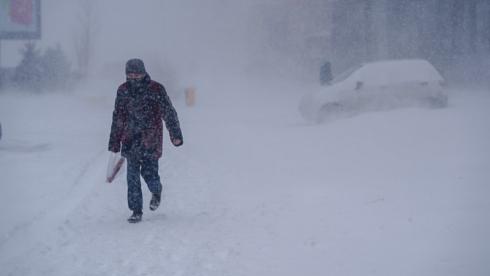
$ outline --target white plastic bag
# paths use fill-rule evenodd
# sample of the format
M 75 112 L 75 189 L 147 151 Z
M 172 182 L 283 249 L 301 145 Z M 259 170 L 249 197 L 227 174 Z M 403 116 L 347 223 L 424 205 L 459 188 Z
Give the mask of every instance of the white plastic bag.
M 107 169 L 106 178 L 106 182 L 110 183 L 114 181 L 122 172 L 122 168 L 125 161 L 125 158 L 121 156 L 120 152 L 116 153 L 110 152 Z

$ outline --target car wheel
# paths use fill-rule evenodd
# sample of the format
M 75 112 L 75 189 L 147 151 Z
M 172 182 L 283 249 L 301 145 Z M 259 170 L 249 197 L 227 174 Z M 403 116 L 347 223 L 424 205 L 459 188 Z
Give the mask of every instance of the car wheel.
M 316 123 L 322 123 L 337 116 L 342 109 L 342 106 L 338 103 L 327 103 L 321 107 L 317 115 Z

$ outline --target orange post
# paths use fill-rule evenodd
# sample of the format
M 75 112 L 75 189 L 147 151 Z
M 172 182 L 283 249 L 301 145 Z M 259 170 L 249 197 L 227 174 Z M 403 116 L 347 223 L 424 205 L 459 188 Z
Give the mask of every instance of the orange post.
M 187 106 L 193 106 L 195 105 L 196 97 L 196 89 L 193 87 L 189 87 L 185 89 L 185 93 L 186 103 Z

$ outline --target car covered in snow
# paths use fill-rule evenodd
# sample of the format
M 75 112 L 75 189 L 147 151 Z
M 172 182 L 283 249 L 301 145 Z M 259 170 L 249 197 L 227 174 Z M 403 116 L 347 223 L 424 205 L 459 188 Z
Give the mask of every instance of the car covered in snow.
M 448 97 L 444 87 L 445 80 L 437 70 L 428 61 L 420 59 L 411 59 L 409 60 L 387 60 L 363 64 L 350 69 L 334 78 L 330 84 L 305 95 L 300 101 L 299 110 L 305 119 L 316 122 L 322 122 L 339 114 L 355 114 L 361 112 L 392 109 L 396 108 L 414 106 L 423 106 L 433 108 L 447 107 Z

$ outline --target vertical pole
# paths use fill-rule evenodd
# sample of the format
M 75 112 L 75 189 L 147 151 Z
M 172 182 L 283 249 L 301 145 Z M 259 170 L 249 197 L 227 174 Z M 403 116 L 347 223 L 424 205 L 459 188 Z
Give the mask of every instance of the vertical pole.
M 0 39 L 0 89 L 2 88 L 4 80 L 4 76 L 2 66 L 2 39 Z M 1 124 L 0 126 L 0 138 L 1 136 Z
M 2 39 L 0 39 L 0 70 L 2 66 Z
M 2 66 L 2 40 L 0 37 L 0 89 L 2 89 L 3 83 L 5 78 L 4 77 Z M 0 124 L 0 139 L 2 136 L 2 127 Z

